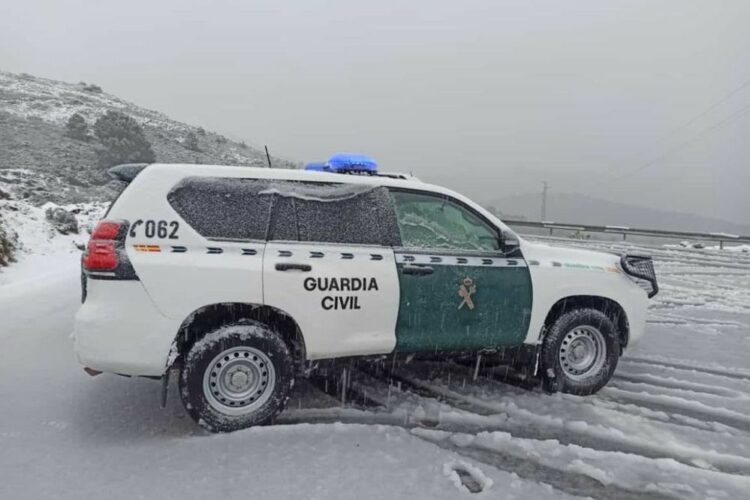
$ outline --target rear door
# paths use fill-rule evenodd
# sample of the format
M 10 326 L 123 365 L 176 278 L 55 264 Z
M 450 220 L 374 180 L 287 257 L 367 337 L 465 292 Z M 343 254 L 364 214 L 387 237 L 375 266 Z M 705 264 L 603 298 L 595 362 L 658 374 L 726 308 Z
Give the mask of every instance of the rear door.
M 258 195 L 268 183 L 259 179 L 199 176 L 183 177 L 173 170 L 156 176 L 147 169 L 134 180 L 135 191 L 124 194 L 116 212 L 129 220 L 131 225 L 126 243 L 129 257 L 146 290 L 164 315 L 181 321 L 201 307 L 218 303 L 262 303 L 262 263 L 270 199 Z
M 532 296 L 530 276 L 524 259 L 519 255 L 509 259 L 502 251 L 499 231 L 481 216 L 460 202 L 445 196 L 427 192 L 390 189 L 395 207 L 402 245 L 395 249 L 400 292 L 400 303 L 396 330 L 397 340 L 396 350 L 402 352 L 444 352 L 502 347 L 521 344 L 526 336 L 530 317 Z
M 398 244 L 398 230 L 393 209 L 387 190 L 383 187 L 336 184 L 279 182 L 266 192 L 273 194 L 269 234 L 264 259 L 264 303 L 288 313 L 298 324 L 304 337 L 308 359 L 318 359 L 392 352 L 395 345 L 395 329 L 398 306 L 398 281 L 392 244 Z

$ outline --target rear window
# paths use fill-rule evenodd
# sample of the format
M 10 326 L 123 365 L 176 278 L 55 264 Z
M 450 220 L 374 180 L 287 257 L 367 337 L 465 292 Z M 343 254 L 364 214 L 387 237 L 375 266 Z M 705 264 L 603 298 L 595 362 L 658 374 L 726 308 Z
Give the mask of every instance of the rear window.
M 313 183 L 259 179 L 190 177 L 180 182 L 168 193 L 168 201 L 178 214 L 202 236 L 215 239 L 274 240 L 370 245 L 396 246 L 401 243 L 395 213 L 387 190 L 383 187 L 332 183 Z
M 271 196 L 261 196 L 259 193 L 268 187 L 269 182 L 264 180 L 240 178 L 189 177 L 184 179 L 171 190 L 167 197 L 170 204 L 181 217 L 195 230 L 204 237 L 218 239 L 263 240 L 266 235 Z

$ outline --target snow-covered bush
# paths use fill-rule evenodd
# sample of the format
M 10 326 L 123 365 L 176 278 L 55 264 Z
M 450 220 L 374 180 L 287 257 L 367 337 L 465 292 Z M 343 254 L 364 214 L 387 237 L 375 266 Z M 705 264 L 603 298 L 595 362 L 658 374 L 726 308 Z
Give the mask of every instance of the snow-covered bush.
M 183 141 L 184 148 L 197 152 L 201 151 L 196 133 L 189 131 Z
M 127 115 L 116 111 L 108 111 L 95 122 L 94 133 L 102 145 L 96 150 L 100 166 L 105 168 L 124 163 L 151 163 L 155 161 L 155 155 L 151 145 L 140 126 L 134 119 Z
M 0 220 L 0 266 L 7 266 L 9 263 L 14 261 L 14 256 L 16 244 L 15 236 L 10 233 L 10 231 L 5 229 L 2 220 Z
M 88 125 L 83 117 L 78 113 L 74 113 L 68 120 L 66 124 L 66 130 L 65 134 L 66 136 L 76 140 L 86 141 L 88 138 Z
M 45 211 L 45 218 L 54 226 L 56 230 L 62 234 L 77 234 L 79 231 L 78 222 L 74 214 L 63 208 L 49 203 Z
M 82 88 L 84 91 L 94 93 L 101 93 L 103 92 L 102 88 L 98 85 L 94 84 L 85 84 Z

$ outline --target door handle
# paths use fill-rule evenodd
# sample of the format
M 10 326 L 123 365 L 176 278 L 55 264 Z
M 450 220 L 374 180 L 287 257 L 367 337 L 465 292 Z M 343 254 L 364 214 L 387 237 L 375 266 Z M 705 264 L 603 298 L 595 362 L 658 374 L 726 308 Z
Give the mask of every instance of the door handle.
M 433 267 L 424 265 L 407 264 L 403 266 L 402 271 L 403 274 L 422 276 L 432 274 L 434 271 Z
M 312 266 L 307 264 L 285 263 L 276 263 L 274 268 L 278 271 L 286 271 L 295 270 L 305 272 L 311 272 Z

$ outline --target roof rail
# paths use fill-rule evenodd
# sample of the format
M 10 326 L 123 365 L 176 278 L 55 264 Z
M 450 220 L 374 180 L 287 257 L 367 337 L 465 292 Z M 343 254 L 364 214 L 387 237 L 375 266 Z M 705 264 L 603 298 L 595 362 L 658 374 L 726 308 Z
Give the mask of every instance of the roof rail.
M 129 183 L 144 169 L 150 164 L 147 163 L 130 163 L 126 164 L 121 164 L 108 169 L 108 174 L 115 179 L 124 182 Z
M 407 180 L 411 179 L 412 180 L 416 180 L 417 178 L 409 174 L 394 172 L 377 172 L 376 176 L 389 178 L 396 179 Z

